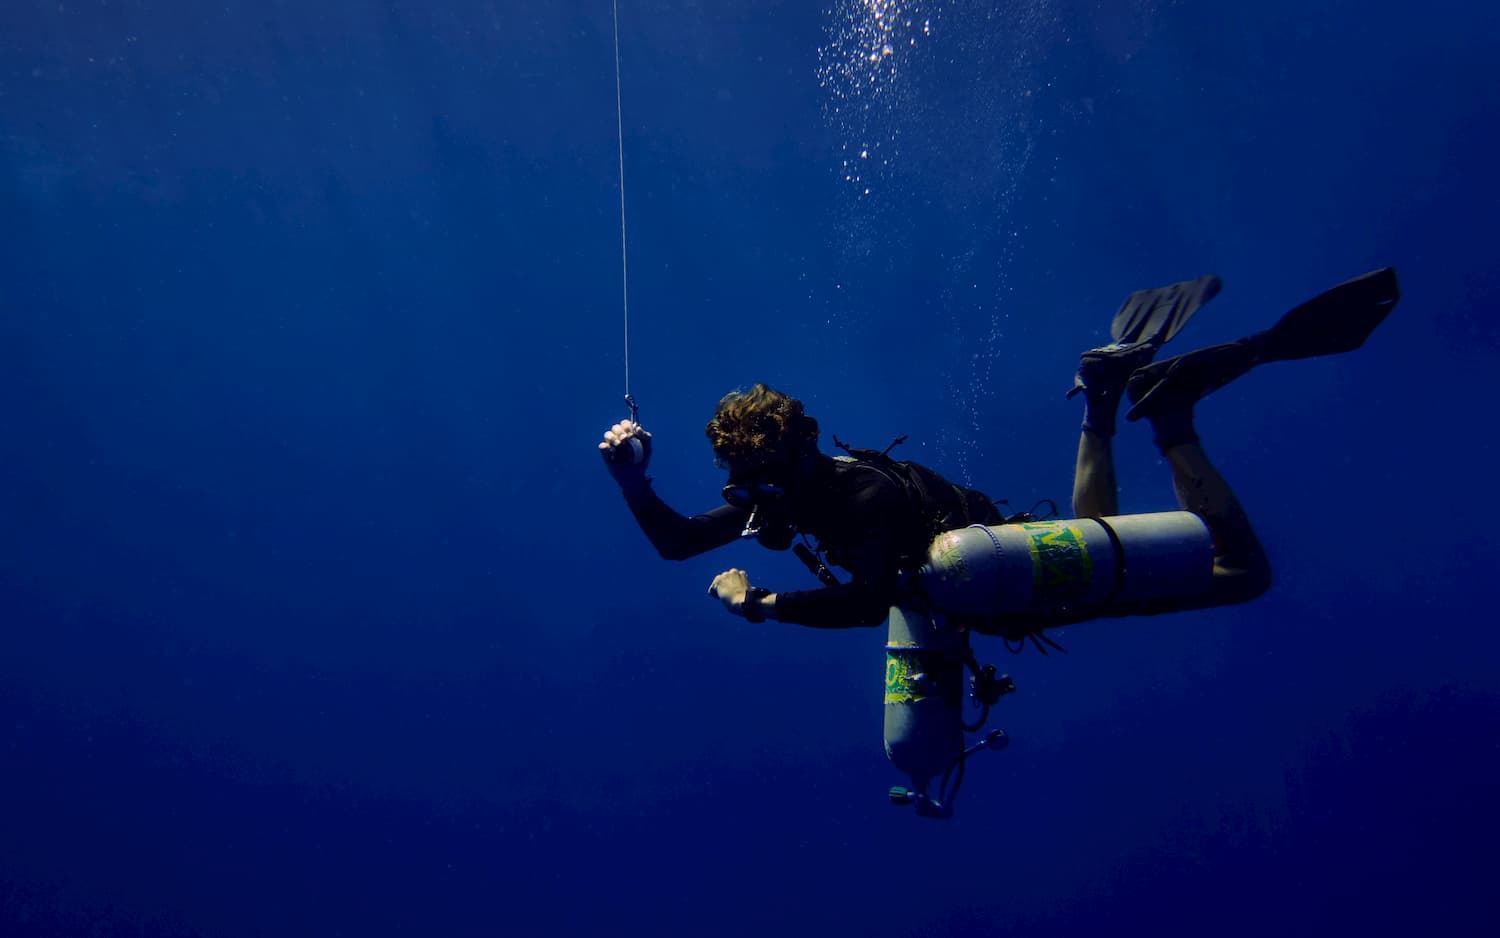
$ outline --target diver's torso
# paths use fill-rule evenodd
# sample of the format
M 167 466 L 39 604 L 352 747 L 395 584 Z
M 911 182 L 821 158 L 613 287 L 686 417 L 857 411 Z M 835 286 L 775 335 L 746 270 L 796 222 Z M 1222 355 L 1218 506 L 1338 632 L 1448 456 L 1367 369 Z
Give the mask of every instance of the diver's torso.
M 905 571 L 917 557 L 925 557 L 928 540 L 919 505 L 912 505 L 898 481 L 874 466 L 829 460 L 831 464 L 821 476 L 814 492 L 803 498 L 797 506 L 796 528 L 816 541 L 829 564 L 847 570 L 856 580 L 874 582 Z
M 887 468 L 856 460 L 830 458 L 820 469 L 815 486 L 796 504 L 796 530 L 815 539 L 829 564 L 846 570 L 858 580 L 872 582 L 917 570 L 926 560 L 930 541 L 940 532 L 974 524 L 999 524 L 1002 516 L 989 498 L 981 492 L 954 485 L 934 471 L 912 463 Z M 903 473 L 917 477 L 915 484 L 902 481 Z

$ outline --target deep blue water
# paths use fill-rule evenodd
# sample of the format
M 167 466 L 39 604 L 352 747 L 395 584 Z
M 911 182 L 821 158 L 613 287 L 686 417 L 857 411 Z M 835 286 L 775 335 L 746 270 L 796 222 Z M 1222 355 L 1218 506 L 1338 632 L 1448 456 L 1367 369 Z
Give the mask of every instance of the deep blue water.
M 1068 497 L 1080 407 L 1064 399 L 1078 351 L 1105 340 L 1109 317 L 1128 291 L 1217 271 L 1226 290 L 1174 344 L 1213 344 L 1262 327 L 1300 299 L 1377 266 L 1397 265 L 1406 299 L 1360 352 L 1255 372 L 1199 407 L 1203 442 L 1251 511 L 1278 571 L 1275 591 L 1246 607 L 1065 628 L 1066 657 L 979 646 L 1020 684 L 996 715 L 1014 744 L 971 765 L 956 819 L 936 824 L 891 807 L 880 730 L 883 631 L 745 624 L 703 594 L 714 573 L 738 565 L 775 589 L 812 585 L 795 561 L 747 546 L 673 565 L 656 558 L 593 452 L 600 432 L 625 414 L 613 43 L 610 4 L 365 0 L 9 0 L 0 7 L 0 876 L 0 935 L 622 934 L 701 935 L 1494 934 L 1500 806 L 1500 642 L 1492 609 L 1497 537 L 1495 413 L 1500 14 L 1483 3 L 948 0 L 902 5 L 876 80 L 839 64 L 875 23 L 865 2 L 620 0 L 630 283 L 630 386 L 655 437 L 657 489 L 684 511 L 711 508 L 720 485 L 701 428 L 722 393 L 763 379 L 803 398 L 828 434 L 870 446 L 909 433 L 903 453 L 1021 506 Z M 1145 427 L 1129 425 L 1118 443 L 1125 509 L 1171 508 L 1167 474 Z

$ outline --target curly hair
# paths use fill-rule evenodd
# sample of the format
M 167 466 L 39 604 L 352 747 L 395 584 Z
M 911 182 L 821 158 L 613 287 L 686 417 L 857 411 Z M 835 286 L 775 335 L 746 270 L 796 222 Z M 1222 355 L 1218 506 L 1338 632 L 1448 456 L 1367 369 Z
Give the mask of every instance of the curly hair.
M 705 429 L 719 466 L 726 468 L 730 462 L 754 465 L 775 463 L 803 453 L 816 444 L 819 432 L 816 420 L 806 415 L 801 401 L 758 382 L 748 391 L 733 391 L 722 398 Z

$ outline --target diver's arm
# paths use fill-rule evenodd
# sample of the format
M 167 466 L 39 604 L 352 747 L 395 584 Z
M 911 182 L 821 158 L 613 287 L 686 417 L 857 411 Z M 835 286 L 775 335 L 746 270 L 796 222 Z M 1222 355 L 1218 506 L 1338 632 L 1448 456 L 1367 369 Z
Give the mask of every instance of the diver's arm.
M 626 493 L 626 502 L 642 530 L 662 557 L 669 560 L 683 560 L 731 543 L 739 537 L 748 516 L 745 510 L 726 505 L 715 508 L 708 512 L 690 517 L 683 516 L 671 508 L 655 493 L 648 480 L 643 486 Z
M 624 420 L 607 429 L 598 448 L 607 470 L 617 483 L 629 507 L 643 531 L 662 557 L 673 560 L 685 559 L 732 542 L 743 529 L 748 513 L 728 506 L 719 507 L 707 513 L 688 518 L 671 509 L 653 491 L 650 478 L 646 473 L 652 450 L 652 435 L 632 420 Z
M 767 597 L 766 605 L 774 603 L 772 616 L 779 621 L 809 627 L 829 629 L 875 627 L 885 621 L 891 607 L 899 597 L 897 584 L 852 582 L 813 590 L 780 592 Z
M 898 592 L 894 586 L 859 583 L 844 584 L 815 590 L 774 593 L 752 587 L 745 571 L 733 567 L 715 577 L 708 591 L 731 612 L 753 622 L 762 622 L 770 619 L 817 628 L 848 628 L 877 626 L 886 618 Z
M 747 574 L 742 570 L 732 568 L 714 578 L 708 591 L 731 612 L 753 622 L 772 620 L 821 629 L 863 628 L 878 626 L 887 618 L 890 607 L 900 599 L 902 588 L 895 582 L 868 583 L 859 581 L 811 590 L 774 593 L 751 586 Z

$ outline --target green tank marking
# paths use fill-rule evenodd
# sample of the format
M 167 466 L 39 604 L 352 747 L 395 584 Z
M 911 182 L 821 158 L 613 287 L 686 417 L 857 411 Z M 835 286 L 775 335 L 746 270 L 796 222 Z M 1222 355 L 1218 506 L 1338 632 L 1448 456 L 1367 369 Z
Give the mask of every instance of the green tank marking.
M 1028 538 L 1028 547 L 1032 557 L 1034 588 L 1039 598 L 1052 602 L 1064 603 L 1086 597 L 1091 580 L 1093 563 L 1080 528 L 1062 522 L 1021 524 Z
M 908 679 L 918 669 L 914 667 L 916 656 L 908 651 L 902 650 L 888 649 L 887 655 L 884 700 L 884 704 L 915 702 L 923 698 L 915 694 Z
M 887 654 L 884 704 L 917 703 L 928 700 L 940 700 L 951 706 L 961 706 L 965 684 L 962 677 L 962 657 L 958 651 L 930 647 L 887 645 Z

